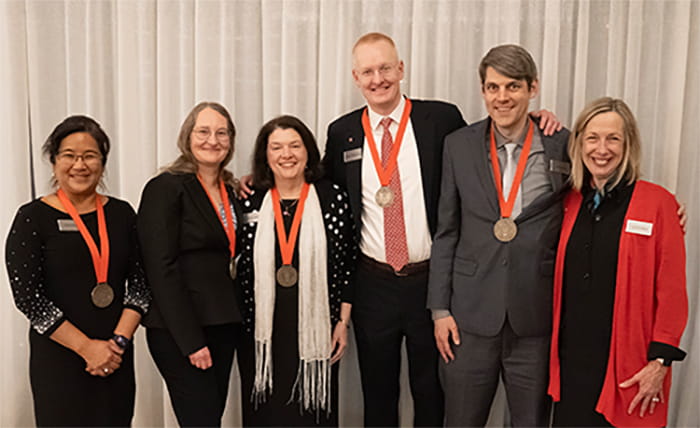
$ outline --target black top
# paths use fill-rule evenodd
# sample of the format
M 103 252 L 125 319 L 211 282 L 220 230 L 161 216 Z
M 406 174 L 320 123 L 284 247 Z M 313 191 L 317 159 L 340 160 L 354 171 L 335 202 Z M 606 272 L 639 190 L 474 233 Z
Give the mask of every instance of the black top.
M 598 207 L 594 209 L 593 199 L 596 192 L 589 185 L 582 189 L 583 201 L 567 246 L 567 255 L 565 259 L 560 340 L 560 351 L 563 358 L 574 358 L 570 350 L 574 351 L 577 360 L 580 358 L 584 368 L 594 364 L 605 372 L 610 343 L 618 257 L 619 240 L 625 215 L 635 186 L 622 184 L 607 193 Z
M 111 197 L 104 207 L 105 216 L 110 245 L 108 282 L 115 292 L 114 302 L 105 308 L 98 308 L 92 303 L 91 292 L 97 282 L 91 256 L 87 246 L 76 227 L 66 228 L 59 225 L 69 223 L 74 225 L 69 214 L 56 209 L 37 199 L 19 208 L 6 242 L 6 264 L 15 303 L 30 321 L 31 326 L 37 333 L 48 336 L 60 326 L 64 320 L 68 320 L 90 337 L 105 339 L 110 338 L 124 308 L 129 307 L 143 314 L 148 309 L 150 298 L 140 260 L 135 228 L 135 214 L 129 203 Z M 100 241 L 97 229 L 97 215 L 94 211 L 80 216 L 99 248 Z
M 328 260 L 327 270 L 331 323 L 338 322 L 341 301 L 352 302 L 353 286 L 357 248 L 354 225 L 346 193 L 325 179 L 314 183 L 323 215 Z M 251 213 L 259 210 L 266 192 L 262 190 L 258 190 L 242 203 L 243 218 L 240 235 L 241 256 L 238 262 L 238 276 L 243 294 L 243 320 L 246 331 L 251 332 L 254 320 L 254 289 L 253 250 L 257 220 L 252 221 Z M 275 265 L 277 269 L 282 265 L 278 242 L 275 234 Z M 288 231 L 296 205 L 290 211 L 291 217 L 283 216 L 285 227 Z M 295 246 L 293 264 L 298 269 L 298 251 Z M 283 204 L 289 206 L 289 200 Z

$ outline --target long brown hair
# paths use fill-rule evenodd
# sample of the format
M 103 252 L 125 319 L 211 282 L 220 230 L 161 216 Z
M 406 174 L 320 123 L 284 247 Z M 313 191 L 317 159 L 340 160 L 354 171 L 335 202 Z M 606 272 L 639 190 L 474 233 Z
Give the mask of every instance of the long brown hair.
M 220 104 L 215 102 L 199 102 L 189 113 L 181 125 L 179 136 L 178 135 L 177 145 L 181 153 L 176 160 L 162 169 L 162 171 L 178 174 L 189 173 L 197 173 L 198 169 L 198 164 L 191 150 L 191 134 L 194 128 L 199 113 L 206 108 L 210 108 L 224 116 L 227 122 L 227 127 L 230 134 L 230 145 L 229 150 L 220 165 L 220 177 L 228 184 L 233 185 L 234 178 L 232 173 L 224 168 L 232 159 L 234 152 L 236 130 L 228 110 Z

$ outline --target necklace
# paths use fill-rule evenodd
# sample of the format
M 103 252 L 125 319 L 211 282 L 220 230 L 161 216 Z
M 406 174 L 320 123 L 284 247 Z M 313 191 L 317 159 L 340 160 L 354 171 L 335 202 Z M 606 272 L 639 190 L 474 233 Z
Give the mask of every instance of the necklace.
M 280 200 L 280 203 L 283 209 L 282 215 L 287 217 L 291 216 L 291 214 L 290 209 L 294 207 L 298 202 L 298 199 L 294 199 L 289 205 L 285 204 L 285 200 Z

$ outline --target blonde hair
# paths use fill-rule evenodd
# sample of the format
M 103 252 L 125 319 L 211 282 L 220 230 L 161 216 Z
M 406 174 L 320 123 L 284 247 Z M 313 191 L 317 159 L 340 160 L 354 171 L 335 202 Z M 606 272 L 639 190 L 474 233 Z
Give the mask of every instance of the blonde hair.
M 620 99 L 616 99 L 609 97 L 601 97 L 588 104 L 578 116 L 569 139 L 568 152 L 572 165 L 569 180 L 573 188 L 580 191 L 586 179 L 590 174 L 584 165 L 582 149 L 583 143 L 583 135 L 587 126 L 591 119 L 600 114 L 610 112 L 615 112 L 622 118 L 624 136 L 622 161 L 609 182 L 612 189 L 624 179 L 630 185 L 641 177 L 641 145 L 639 129 L 635 117 L 625 102 Z
M 210 108 L 225 117 L 230 135 L 230 145 L 226 156 L 221 163 L 219 173 L 221 178 L 227 183 L 233 185 L 234 179 L 233 174 L 224 168 L 232 159 L 234 152 L 234 146 L 236 130 L 230 115 L 224 106 L 215 102 L 201 102 L 192 109 L 182 123 L 177 141 L 177 145 L 181 153 L 176 160 L 161 170 L 175 174 L 192 173 L 197 173 L 198 169 L 198 164 L 191 150 L 191 142 L 190 138 L 200 112 L 207 108 Z
M 365 34 L 358 39 L 353 46 L 352 52 L 353 54 L 358 46 L 364 44 L 368 43 L 372 43 L 380 41 L 385 41 L 388 43 L 396 50 L 395 44 L 392 38 L 385 34 L 377 32 L 372 32 Z

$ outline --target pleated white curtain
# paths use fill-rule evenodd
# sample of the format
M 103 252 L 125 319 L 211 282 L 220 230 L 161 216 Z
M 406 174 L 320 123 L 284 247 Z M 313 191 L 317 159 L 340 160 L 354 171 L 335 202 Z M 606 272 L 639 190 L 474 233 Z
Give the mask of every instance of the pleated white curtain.
M 0 0 L 0 183 L 0 237 L 3 243 L 17 206 L 49 191 L 50 166 L 40 155 L 40 146 L 53 127 L 69 114 L 85 113 L 102 123 L 114 144 L 107 168 L 107 192 L 137 205 L 144 182 L 177 155 L 175 142 L 181 121 L 192 106 L 203 100 L 219 101 L 230 109 L 239 132 L 232 169 L 237 176 L 248 172 L 254 138 L 263 122 L 282 113 L 296 114 L 313 129 L 323 148 L 326 126 L 333 118 L 364 103 L 352 81 L 350 50 L 355 39 L 367 31 L 380 31 L 392 35 L 407 66 L 403 92 L 415 97 L 449 100 L 458 105 L 469 123 L 485 116 L 476 69 L 483 54 L 497 43 L 519 43 L 532 53 L 540 69 L 541 94 L 530 107 L 552 109 L 567 126 L 587 102 L 604 94 L 624 98 L 639 118 L 642 136 L 645 178 L 666 186 L 687 204 L 690 216 L 686 241 L 688 256 L 688 289 L 691 302 L 690 320 L 681 346 L 690 353 L 685 362 L 675 365 L 669 426 L 700 426 L 700 322 L 697 317 L 700 249 L 700 144 L 700 2 L 693 0 L 273 0 L 103 0 Z M 28 373 L 27 322 L 13 306 L 5 269 L 0 270 L 0 426 L 33 426 L 33 415 Z M 137 403 L 134 426 L 176 426 L 166 392 L 139 331 L 137 338 Z M 362 409 L 355 350 L 352 346 L 341 370 L 341 426 L 361 425 Z M 234 374 L 224 424 L 230 426 L 240 425 L 238 383 Z M 410 397 L 402 401 L 402 425 L 411 425 Z M 503 424 L 502 408 L 494 410 L 491 425 Z

